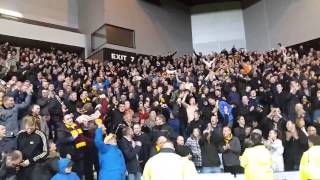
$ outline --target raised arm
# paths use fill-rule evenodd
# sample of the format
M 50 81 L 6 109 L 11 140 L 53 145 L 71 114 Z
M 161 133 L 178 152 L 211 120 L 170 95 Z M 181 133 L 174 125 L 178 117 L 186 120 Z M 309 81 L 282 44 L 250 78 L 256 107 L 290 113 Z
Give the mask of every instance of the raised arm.
M 214 62 L 215 61 L 208 61 L 204 58 L 201 58 L 201 60 L 207 67 L 211 68 L 211 67 Z
M 202 57 L 199 55 L 193 50 L 194 55 L 198 58 Z
M 26 93 L 27 91 L 27 97 L 26 97 L 24 102 L 20 104 L 16 104 L 17 109 L 19 110 L 27 108 L 31 103 L 31 99 L 33 91 L 33 87 L 32 85 L 27 89 Z
M 95 144 L 99 151 L 100 150 L 104 147 L 102 146 L 104 146 L 103 135 L 102 127 L 100 127 L 96 129 L 95 138 L 94 143 L 95 141 Z
M 25 97 L 25 101 L 20 104 L 16 104 L 17 109 L 19 110 L 26 109 L 31 103 L 31 96 L 32 98 L 31 94 L 28 94 L 26 98 Z
M 189 93 L 190 92 L 186 93 L 185 93 L 182 100 L 182 104 L 185 108 L 189 107 L 189 104 L 186 103 L 186 98 Z

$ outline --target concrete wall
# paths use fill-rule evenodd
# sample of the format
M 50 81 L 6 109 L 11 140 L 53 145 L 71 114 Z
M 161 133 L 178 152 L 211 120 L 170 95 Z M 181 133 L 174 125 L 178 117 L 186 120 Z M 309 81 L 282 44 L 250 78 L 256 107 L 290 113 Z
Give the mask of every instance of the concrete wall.
M 238 48 L 246 48 L 245 30 L 244 25 L 241 4 L 236 2 L 237 3 L 217 3 L 209 5 L 204 5 L 193 7 L 192 12 L 191 18 L 192 24 L 192 28 L 193 46 L 196 51 L 200 51 L 207 54 L 213 52 L 211 51 L 219 52 L 226 47 L 229 51 L 234 44 Z
M 162 0 L 163 5 L 159 6 L 140 0 L 105 0 L 105 15 L 107 23 L 130 29 L 135 30 L 135 35 L 136 49 L 131 49 L 132 52 L 147 54 L 165 54 L 169 51 L 173 51 L 178 50 L 179 54 L 190 53 L 192 52 L 192 39 L 191 26 L 190 13 L 188 8 L 171 0 Z M 122 50 L 127 50 L 127 48 L 117 46 L 117 49 Z M 106 46 L 110 47 L 113 45 L 108 45 Z
M 85 35 L 86 45 L 87 49 L 86 50 L 87 55 L 90 55 L 91 51 L 91 34 L 95 31 L 106 22 L 104 12 L 105 12 L 104 5 L 104 0 L 89 0 L 91 1 L 85 0 L 78 0 L 79 4 L 78 3 L 79 11 L 78 15 L 79 17 L 79 31 Z
M 247 42 L 247 48 L 250 50 L 267 50 L 273 48 L 279 42 L 286 46 L 292 45 L 314 39 L 320 37 L 320 25 L 319 21 L 320 13 L 320 0 L 261 0 L 261 1 L 245 9 L 243 13 Z
M 67 31 L 50 28 L 28 24 L 23 23 L 9 20 L 3 19 L 0 18 L 0 34 L 24 38 L 44 41 L 56 43 L 69 45 L 81 47 L 86 47 L 85 41 L 85 37 L 83 34 Z
M 22 13 L 23 17 L 29 19 L 46 22 L 48 23 L 60 25 L 74 28 L 78 28 L 78 9 L 77 0 L 0 0 L 0 8 L 18 12 Z

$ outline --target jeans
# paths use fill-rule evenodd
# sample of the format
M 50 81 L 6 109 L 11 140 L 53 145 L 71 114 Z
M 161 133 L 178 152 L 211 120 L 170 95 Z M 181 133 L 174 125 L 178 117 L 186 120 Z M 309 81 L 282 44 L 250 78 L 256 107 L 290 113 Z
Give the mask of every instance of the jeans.
M 128 180 L 141 180 L 141 173 L 139 172 L 134 174 L 130 173 L 128 174 L 127 179 Z
M 221 168 L 219 167 L 202 167 L 201 173 L 218 173 L 222 172 Z

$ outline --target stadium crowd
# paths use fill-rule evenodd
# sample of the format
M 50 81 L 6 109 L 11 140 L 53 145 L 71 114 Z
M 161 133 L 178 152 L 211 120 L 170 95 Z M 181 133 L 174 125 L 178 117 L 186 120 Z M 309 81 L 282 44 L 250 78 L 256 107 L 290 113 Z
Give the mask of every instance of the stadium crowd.
M 76 54 L 53 49 L 49 52 L 45 52 L 40 49 L 26 48 L 16 49 L 7 43 L 0 45 L 0 151 L 2 155 L 0 177 L 4 179 L 61 179 L 69 177 L 93 180 L 95 171 L 101 179 L 118 174 L 114 179 L 120 179 L 126 177 L 130 180 L 149 180 L 152 166 L 168 166 L 168 161 L 162 161 L 161 165 L 147 160 L 162 152 L 172 152 L 172 148 L 178 156 L 172 157 L 178 161 L 180 156 L 193 162 L 198 173 L 229 172 L 233 174 L 242 173 L 246 156 L 254 156 L 255 151 L 244 153 L 249 147 L 262 143 L 271 153 L 272 170 L 276 172 L 298 170 L 303 153 L 308 150 L 308 139 L 317 137 L 320 130 L 320 52 L 302 47 L 298 49 L 285 48 L 281 45 L 276 49 L 264 53 L 250 52 L 233 48 L 229 51 L 225 50 L 219 53 L 186 55 L 175 58 L 175 53 L 164 56 L 140 57 L 131 61 L 110 61 L 102 62 L 90 59 L 83 60 Z M 181 170 L 171 168 L 170 172 Z M 70 173 L 72 165 L 74 173 Z M 114 155 L 106 154 L 111 151 Z M 103 134 L 107 135 L 103 141 Z M 253 139 L 249 137 L 254 134 Z

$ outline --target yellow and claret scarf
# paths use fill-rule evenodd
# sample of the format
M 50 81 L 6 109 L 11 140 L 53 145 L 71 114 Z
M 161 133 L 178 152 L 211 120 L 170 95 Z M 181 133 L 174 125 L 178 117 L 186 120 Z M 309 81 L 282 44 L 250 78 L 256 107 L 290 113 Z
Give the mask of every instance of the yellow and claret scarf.
M 66 124 L 65 125 L 66 127 L 69 132 L 70 132 L 71 136 L 75 138 L 75 143 L 75 147 L 78 149 L 86 146 L 87 145 L 85 139 L 83 135 L 83 132 L 81 128 L 78 124 L 74 123 L 70 124 L 72 125 Z M 76 137 L 77 133 L 78 134 L 77 138 L 74 137 Z
M 224 138 L 225 143 L 227 144 L 232 140 L 233 136 L 231 133 L 230 135 Z
M 90 102 L 91 100 L 91 99 L 87 97 L 87 98 L 82 99 L 82 103 L 84 104 Z

